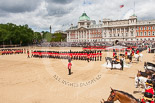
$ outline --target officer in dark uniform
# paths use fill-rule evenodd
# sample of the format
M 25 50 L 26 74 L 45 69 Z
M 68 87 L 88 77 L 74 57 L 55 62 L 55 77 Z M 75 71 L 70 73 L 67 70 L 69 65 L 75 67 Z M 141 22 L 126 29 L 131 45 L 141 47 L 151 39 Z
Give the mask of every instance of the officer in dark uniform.
M 102 51 L 100 51 L 100 61 L 102 61 Z
M 27 50 L 27 53 L 28 57 L 26 58 L 30 58 L 29 54 L 29 50 Z

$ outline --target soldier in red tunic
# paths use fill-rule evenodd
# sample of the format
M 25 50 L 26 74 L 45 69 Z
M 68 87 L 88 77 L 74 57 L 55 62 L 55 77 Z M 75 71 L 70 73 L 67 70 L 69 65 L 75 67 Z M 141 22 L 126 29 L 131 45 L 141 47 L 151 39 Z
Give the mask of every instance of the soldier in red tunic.
M 136 54 L 140 55 L 139 54 L 139 50 L 137 48 Z
M 140 103 L 154 103 L 153 99 L 153 95 L 150 93 L 149 92 L 145 92 L 144 95 L 145 96 L 141 99 Z
M 68 68 L 69 74 L 67 75 L 71 75 L 71 69 L 72 63 L 70 61 L 68 64 Z
M 88 52 L 87 56 L 87 60 L 89 63 L 90 58 L 90 54 Z
M 152 80 L 149 80 L 149 78 L 146 82 L 146 88 L 145 92 L 148 92 L 152 94 L 153 95 L 154 95 L 153 84 L 152 85 Z

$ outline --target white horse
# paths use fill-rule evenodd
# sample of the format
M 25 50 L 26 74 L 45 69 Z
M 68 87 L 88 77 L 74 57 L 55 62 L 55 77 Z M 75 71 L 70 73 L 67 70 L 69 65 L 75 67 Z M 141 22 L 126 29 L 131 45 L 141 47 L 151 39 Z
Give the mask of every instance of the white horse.
M 142 61 L 143 59 L 143 54 L 142 53 L 138 54 L 135 54 L 134 52 L 134 56 L 137 61 L 140 61 L 138 60 Z
M 142 92 L 142 93 L 145 92 L 146 86 L 146 84 L 145 84 L 147 80 L 147 78 L 143 77 L 135 77 L 135 87 L 138 88 L 139 87 L 143 89 Z
M 123 61 L 124 61 L 121 57 L 120 62 L 121 63 L 116 63 L 111 59 L 113 58 L 107 57 L 105 58 L 107 63 L 106 62 L 106 67 L 109 68 L 114 69 L 112 68 L 118 69 L 122 69 L 122 71 L 124 66 L 123 65 Z
M 146 84 L 145 83 L 147 80 L 147 78 L 143 77 L 135 77 L 135 86 L 136 88 L 140 87 L 144 89 L 145 91 L 146 87 Z

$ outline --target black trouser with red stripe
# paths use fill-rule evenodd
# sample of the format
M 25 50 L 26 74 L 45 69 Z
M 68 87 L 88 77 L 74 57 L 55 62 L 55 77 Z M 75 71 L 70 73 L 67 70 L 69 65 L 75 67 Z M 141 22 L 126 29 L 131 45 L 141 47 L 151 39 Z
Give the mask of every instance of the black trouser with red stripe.
M 88 63 L 89 62 L 89 58 L 87 58 Z
M 69 75 L 71 75 L 71 69 L 67 69 L 69 70 Z

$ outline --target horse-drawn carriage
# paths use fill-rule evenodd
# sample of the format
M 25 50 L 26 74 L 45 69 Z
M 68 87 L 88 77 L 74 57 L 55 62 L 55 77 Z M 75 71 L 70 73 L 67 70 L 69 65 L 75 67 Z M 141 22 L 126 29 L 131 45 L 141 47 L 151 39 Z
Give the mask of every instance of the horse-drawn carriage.
M 111 68 L 111 70 L 115 68 L 118 69 L 123 70 L 124 66 L 124 62 L 123 59 L 120 59 L 119 61 L 116 59 L 111 58 L 109 57 L 105 57 L 106 63 L 108 68 Z
M 144 62 L 144 69 L 149 69 L 155 71 L 155 64 L 150 62 Z
M 128 67 L 127 68 L 131 66 L 128 64 L 126 64 L 125 59 L 126 56 L 125 51 L 127 48 L 127 47 L 116 45 L 118 46 L 114 46 L 106 48 L 106 50 L 113 52 L 113 57 L 105 57 L 106 65 L 105 67 L 113 69 L 115 68 L 118 69 L 123 70 L 124 67 Z M 132 61 L 132 57 L 129 56 L 131 55 L 127 55 L 127 59 L 131 60 L 129 61 L 131 62 Z

